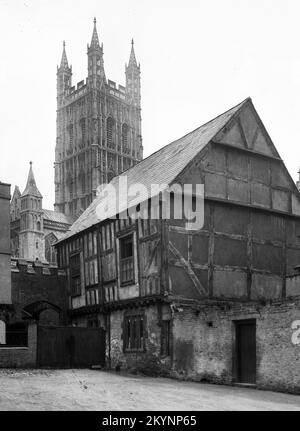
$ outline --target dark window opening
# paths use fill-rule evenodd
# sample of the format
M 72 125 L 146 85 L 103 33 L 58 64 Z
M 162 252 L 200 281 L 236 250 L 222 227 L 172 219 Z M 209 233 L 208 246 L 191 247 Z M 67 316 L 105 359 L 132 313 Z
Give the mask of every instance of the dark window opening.
M 170 322 L 171 324 L 170 320 L 169 320 L 162 321 L 161 349 L 161 354 L 165 356 L 169 356 L 170 354 L 170 329 L 171 327 Z
M 145 340 L 144 331 L 144 315 L 134 315 L 125 317 L 124 326 L 125 335 L 124 340 L 124 351 L 144 351 L 144 338 Z
M 6 344 L 2 346 L 17 347 L 27 347 L 28 345 L 28 330 L 27 325 L 21 322 L 19 323 L 11 324 L 6 327 Z
M 71 283 L 71 295 L 73 296 L 80 295 L 81 291 L 81 285 L 80 264 L 80 255 L 81 254 L 77 253 L 70 256 L 70 263 Z
M 134 281 L 134 271 L 133 248 L 133 234 L 120 239 L 120 276 L 121 284 L 126 284 Z

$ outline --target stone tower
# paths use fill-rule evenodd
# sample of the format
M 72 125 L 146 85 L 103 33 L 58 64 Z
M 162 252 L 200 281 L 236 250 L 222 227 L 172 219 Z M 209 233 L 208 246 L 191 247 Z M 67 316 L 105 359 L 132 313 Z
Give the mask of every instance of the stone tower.
M 108 182 L 116 175 L 128 169 L 142 159 L 143 153 L 141 130 L 140 73 L 140 67 L 137 63 L 132 42 L 129 62 L 125 69 L 126 77 L 126 86 L 119 85 L 106 78 L 103 56 L 103 44 L 100 45 L 96 26 L 95 18 L 91 43 L 87 46 L 88 68 L 88 78 L 78 83 L 76 87 L 72 85 L 72 69 L 68 63 L 64 42 L 61 63 L 57 70 L 57 134 L 55 154 L 55 210 L 62 212 L 75 218 L 91 203 L 96 194 L 97 187 Z
M 43 220 L 42 200 L 42 196 L 36 185 L 32 167 L 32 162 L 30 162 L 30 167 L 26 187 L 20 198 L 21 205 L 20 214 L 19 251 L 21 259 L 22 258 L 30 260 L 36 260 L 45 261 L 44 241 Z

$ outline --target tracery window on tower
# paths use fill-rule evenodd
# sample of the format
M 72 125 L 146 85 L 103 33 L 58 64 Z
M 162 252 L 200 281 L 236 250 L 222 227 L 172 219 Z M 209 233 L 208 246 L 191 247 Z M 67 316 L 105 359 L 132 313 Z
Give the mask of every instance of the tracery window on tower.
M 71 123 L 68 127 L 69 139 L 69 146 L 72 147 L 73 143 L 73 126 Z
M 96 153 L 96 165 L 97 167 L 101 166 L 101 152 L 99 148 L 97 148 Z
M 131 153 L 130 152 L 129 139 L 128 140 L 129 133 L 129 129 L 127 124 L 125 122 L 122 126 L 122 144 L 123 152 L 127 154 Z
M 73 198 L 73 182 L 72 180 L 69 184 L 69 190 L 70 200 L 74 199 Z
M 80 120 L 81 132 L 82 140 L 82 144 L 84 145 L 86 141 L 86 120 L 87 119 L 83 118 Z
M 86 184 L 85 175 L 83 171 L 81 171 L 79 178 L 80 179 L 81 191 L 82 194 L 85 194 L 86 190 Z
M 115 147 L 114 146 L 113 137 L 115 123 L 112 117 L 109 117 L 107 120 L 107 146 L 111 148 Z

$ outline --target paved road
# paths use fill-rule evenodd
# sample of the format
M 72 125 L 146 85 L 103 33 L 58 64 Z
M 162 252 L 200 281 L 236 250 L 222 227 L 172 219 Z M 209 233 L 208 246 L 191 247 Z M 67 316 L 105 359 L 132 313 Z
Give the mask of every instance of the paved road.
M 0 371 L 0 410 L 122 410 L 296 410 L 300 411 L 300 396 L 284 394 L 258 390 L 198 383 L 177 381 L 172 379 L 125 375 L 95 370 L 11 370 L 5 369 Z

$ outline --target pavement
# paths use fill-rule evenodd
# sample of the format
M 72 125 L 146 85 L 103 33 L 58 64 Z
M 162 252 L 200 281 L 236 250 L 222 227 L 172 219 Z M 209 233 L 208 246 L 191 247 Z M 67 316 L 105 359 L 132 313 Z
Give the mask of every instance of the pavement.
M 23 410 L 35 411 L 56 410 L 84 410 L 111 411 L 125 410 L 129 411 L 142 410 L 161 410 L 172 411 L 176 410 L 209 411 L 219 410 L 226 411 L 242 410 L 251 411 L 259 410 L 266 411 L 289 410 L 300 411 L 300 396 L 246 388 L 225 386 L 174 380 L 166 378 L 156 378 L 96 370 L 24 370 L 0 369 L 0 411 Z

